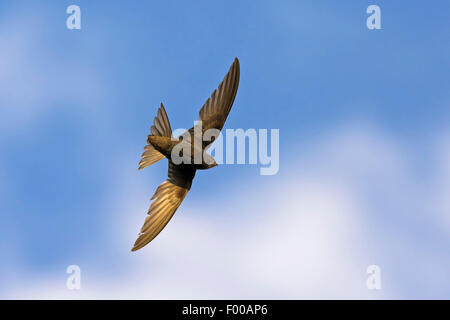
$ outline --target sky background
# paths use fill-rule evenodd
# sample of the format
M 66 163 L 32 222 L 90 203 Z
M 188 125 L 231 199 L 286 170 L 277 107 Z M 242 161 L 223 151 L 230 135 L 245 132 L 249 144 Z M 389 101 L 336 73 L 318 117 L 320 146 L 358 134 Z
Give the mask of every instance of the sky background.
M 38 1 L 1 1 L 0 13 L 0 298 L 7 299 L 108 299 L 112 298 L 193 299 L 315 299 L 413 299 L 450 298 L 450 58 L 449 1 L 293 1 Z M 280 171 L 274 176 L 260 176 L 259 165 L 222 165 L 207 172 L 198 172 L 190 192 L 164 231 L 149 245 L 135 253 L 130 252 L 157 186 L 167 178 L 166 160 L 140 171 L 136 168 L 160 101 L 165 105 L 173 129 L 191 127 L 202 105 L 223 78 L 235 56 L 241 63 L 240 87 L 225 128 L 280 129 Z M 81 30 L 66 29 L 66 8 L 73 3 L 81 7 Z M 367 7 L 372 4 L 380 5 L 382 30 L 367 30 Z M 367 266 L 375 264 L 381 268 L 381 290 L 367 290 Z M 78 265 L 81 269 L 81 290 L 66 289 L 67 266 Z

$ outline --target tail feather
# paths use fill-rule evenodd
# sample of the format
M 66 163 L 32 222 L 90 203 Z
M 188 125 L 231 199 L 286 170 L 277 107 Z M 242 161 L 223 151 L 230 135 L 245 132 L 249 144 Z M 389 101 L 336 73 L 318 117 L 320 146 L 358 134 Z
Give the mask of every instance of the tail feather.
M 160 136 L 169 137 L 169 139 L 172 135 L 172 131 L 168 117 L 164 107 L 162 102 L 158 111 L 157 115 L 154 119 L 154 125 L 151 126 L 151 133 L 156 136 Z
M 144 147 L 145 152 L 142 155 L 141 161 L 140 161 L 138 170 L 139 169 L 140 170 L 153 164 L 159 161 L 164 158 L 164 155 L 162 154 L 158 151 L 150 144 L 149 144 Z
M 157 115 L 154 119 L 154 124 L 150 127 L 151 134 L 156 136 L 171 137 L 172 135 L 172 131 L 168 117 L 164 107 L 162 102 L 158 111 Z M 141 160 L 139 164 L 139 170 L 149 166 L 159 161 L 165 157 L 165 156 L 155 149 L 151 144 L 148 138 L 147 143 L 148 143 L 144 148 L 144 152 L 142 156 Z

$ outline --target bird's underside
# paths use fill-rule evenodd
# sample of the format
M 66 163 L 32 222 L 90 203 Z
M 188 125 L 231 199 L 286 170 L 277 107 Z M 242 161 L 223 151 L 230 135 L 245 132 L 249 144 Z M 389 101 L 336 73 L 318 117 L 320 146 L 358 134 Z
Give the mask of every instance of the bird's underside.
M 161 103 L 150 132 L 139 166 L 140 170 L 155 163 L 164 158 L 168 158 L 168 179 L 159 186 L 150 200 L 154 200 L 149 208 L 147 218 L 131 251 L 135 251 L 145 246 L 157 236 L 170 220 L 190 189 L 197 169 L 206 169 L 215 165 L 175 164 L 171 159 L 171 149 L 179 143 L 183 143 L 182 139 L 173 139 L 170 123 L 164 107 Z M 201 134 L 210 129 L 221 130 L 231 109 L 238 89 L 240 72 L 239 60 L 236 58 L 225 77 L 218 87 L 204 104 L 199 113 L 199 119 L 202 123 Z M 209 147 L 214 140 L 206 141 L 202 140 L 201 149 L 203 150 Z M 190 135 L 190 141 L 194 142 L 194 126 L 185 133 Z

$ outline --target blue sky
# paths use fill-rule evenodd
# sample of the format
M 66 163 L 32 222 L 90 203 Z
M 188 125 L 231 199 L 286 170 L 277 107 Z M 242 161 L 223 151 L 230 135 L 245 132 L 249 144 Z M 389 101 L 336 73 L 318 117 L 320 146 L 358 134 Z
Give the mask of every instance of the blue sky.
M 447 198 L 450 191 L 449 92 L 450 50 L 447 2 L 346 1 L 229 1 L 225 2 L 61 1 L 0 1 L 0 174 L 0 297 L 7 298 L 370 298 L 449 298 L 450 203 Z M 161 162 L 139 173 L 136 167 L 159 102 L 164 102 L 173 128 L 190 128 L 200 108 L 224 76 L 235 56 L 241 60 L 241 80 L 235 103 L 224 127 L 280 129 L 280 170 L 275 176 L 260 176 L 257 165 L 226 165 L 197 174 L 193 187 L 172 221 L 155 241 L 138 253 L 129 252 L 144 218 L 154 189 L 166 178 L 166 163 Z M 83 289 L 76 293 L 65 288 L 67 265 L 79 264 L 83 275 Z M 372 263 L 381 266 L 383 289 L 376 292 L 365 289 L 366 267 Z M 382 30 L 366 29 L 366 7 L 372 3 L 381 7 Z M 73 3 L 81 6 L 81 30 L 67 30 L 65 9 Z

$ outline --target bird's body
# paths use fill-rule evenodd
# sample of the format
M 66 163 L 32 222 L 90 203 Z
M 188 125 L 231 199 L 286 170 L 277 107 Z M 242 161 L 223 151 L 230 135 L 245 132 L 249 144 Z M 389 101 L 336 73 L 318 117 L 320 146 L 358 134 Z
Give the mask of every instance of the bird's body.
M 166 158 L 171 159 L 173 150 L 177 145 L 184 144 L 190 153 L 188 157 L 190 160 L 188 165 L 192 166 L 196 169 L 202 170 L 211 168 L 217 165 L 212 157 L 205 152 L 201 145 L 195 145 L 195 143 L 187 142 L 180 138 L 178 139 L 171 138 L 158 136 L 149 135 L 147 140 L 155 149 L 166 157 Z M 202 162 L 196 163 L 195 159 L 196 155 Z M 183 153 L 181 149 L 180 154 L 182 157 Z
M 213 158 L 204 151 L 213 143 L 214 139 L 203 141 L 203 134 L 209 130 L 215 130 L 216 134 L 221 130 L 230 111 L 238 89 L 240 71 L 239 62 L 236 57 L 233 63 L 224 79 L 201 109 L 199 113 L 199 119 L 202 125 L 198 127 L 194 126 L 179 138 L 173 138 L 170 123 L 165 109 L 162 103 L 158 110 L 158 114 L 151 129 L 152 134 L 148 135 L 147 144 L 138 169 L 142 169 L 155 163 L 164 158 L 168 158 L 168 179 L 159 186 L 152 198 L 153 202 L 149 208 L 147 217 L 132 250 L 135 251 L 143 247 L 155 238 L 167 224 L 189 191 L 197 169 L 209 169 L 217 165 Z M 184 157 L 182 162 L 180 157 Z
M 147 141 L 148 144 L 153 146 L 156 150 L 162 154 L 167 158 L 170 158 L 171 153 L 175 145 L 179 143 L 179 139 L 175 140 L 169 137 L 159 136 L 153 135 L 149 135 Z

